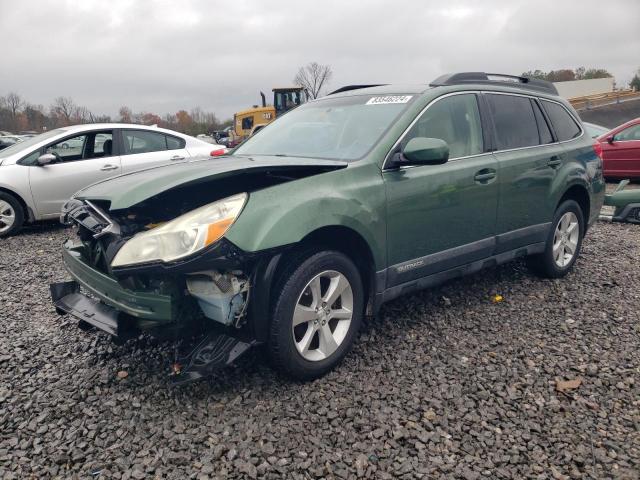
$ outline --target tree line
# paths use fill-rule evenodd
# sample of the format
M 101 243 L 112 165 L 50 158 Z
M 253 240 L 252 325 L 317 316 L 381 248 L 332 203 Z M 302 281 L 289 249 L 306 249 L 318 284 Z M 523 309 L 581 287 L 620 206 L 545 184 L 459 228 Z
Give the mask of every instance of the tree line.
M 189 111 L 183 110 L 161 116 L 152 112 L 134 112 L 127 106 L 122 106 L 119 110 L 117 117 L 113 118 L 109 115 L 97 115 L 84 106 L 76 104 L 72 98 L 61 96 L 56 98 L 48 108 L 40 104 L 31 103 L 17 93 L 11 92 L 4 96 L 0 96 L 0 130 L 16 133 L 29 131 L 38 132 L 71 125 L 91 123 L 132 123 L 150 125 L 156 125 L 191 135 L 208 134 L 232 124 L 232 119 L 220 121 L 213 112 L 206 112 L 197 107 Z M 293 80 L 295 84 L 303 87 L 309 94 L 311 98 L 317 98 L 326 87 L 332 76 L 331 66 L 312 62 L 299 69 Z
M 42 105 L 30 103 L 17 93 L 11 92 L 4 96 L 0 96 L 0 130 L 16 133 L 28 131 L 38 132 L 76 124 L 117 122 L 122 123 L 133 123 L 149 125 L 156 125 L 191 135 L 196 135 L 202 133 L 210 133 L 231 124 L 231 120 L 220 121 L 213 112 L 206 112 L 198 107 L 189 111 L 183 110 L 162 116 L 149 112 L 134 112 L 127 106 L 120 107 L 118 116 L 113 118 L 109 115 L 96 115 L 86 107 L 76 104 L 71 97 L 57 97 L 48 108 Z
M 599 68 L 591 68 L 579 67 L 574 70 L 572 69 L 567 69 L 551 70 L 547 72 L 538 69 L 534 70 L 530 70 L 522 74 L 523 77 L 535 78 L 553 82 L 558 82 L 578 80 L 596 79 L 601 78 L 608 78 L 613 76 L 605 69 Z

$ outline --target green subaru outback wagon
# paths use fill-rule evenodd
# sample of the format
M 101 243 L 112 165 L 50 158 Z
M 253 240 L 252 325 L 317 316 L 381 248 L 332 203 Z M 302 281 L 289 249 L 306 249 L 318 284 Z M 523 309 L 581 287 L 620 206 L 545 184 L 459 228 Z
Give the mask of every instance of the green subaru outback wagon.
M 64 245 L 63 259 L 73 281 L 50 285 L 56 311 L 77 317 L 84 328 L 96 327 L 122 340 L 143 330 L 180 339 L 197 338 L 173 366 L 176 382 L 198 379 L 231 362 L 253 345 L 264 345 L 274 365 L 294 378 L 311 379 L 335 368 L 352 346 L 364 315 L 374 315 L 383 303 L 404 294 L 524 256 L 533 271 L 543 276 L 558 278 L 568 274 L 577 259 L 585 233 L 598 216 L 605 190 L 600 157 L 572 107 L 558 96 L 553 84 L 526 78 L 469 72 L 442 76 L 428 85 L 381 85 L 345 87 L 295 109 L 275 121 L 226 156 L 148 169 L 95 184 L 77 193 L 63 208 L 62 223 L 74 225 L 77 234 Z

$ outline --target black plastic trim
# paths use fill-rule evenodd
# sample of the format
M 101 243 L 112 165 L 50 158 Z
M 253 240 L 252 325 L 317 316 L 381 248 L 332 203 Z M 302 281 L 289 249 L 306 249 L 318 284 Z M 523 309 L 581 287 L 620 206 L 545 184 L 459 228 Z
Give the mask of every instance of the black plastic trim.
M 528 245 L 546 241 L 551 226 L 551 222 L 539 224 L 522 228 L 497 235 L 496 240 L 496 249 L 494 253 L 498 254 Z
M 252 284 L 248 308 L 249 308 L 248 315 L 251 329 L 255 340 L 259 342 L 266 342 L 268 339 L 271 304 L 272 289 L 277 269 L 282 259 L 282 254 L 278 253 L 270 257 L 265 257 L 258 262 L 253 273 Z
M 360 89 L 369 88 L 389 85 L 387 84 L 362 84 L 360 85 L 349 85 L 341 87 L 336 90 L 329 93 L 326 95 L 331 95 L 348 91 L 356 90 Z
M 479 84 L 496 85 L 514 87 L 529 90 L 538 91 L 558 96 L 558 92 L 553 83 L 547 81 L 534 78 L 495 73 L 475 72 L 461 72 L 457 73 L 447 74 L 438 77 L 429 84 L 431 87 L 456 85 L 465 84 Z M 503 78 L 507 81 L 493 80 L 488 77 L 496 77 Z
M 456 247 L 417 258 L 391 266 L 387 270 L 387 286 L 392 287 L 427 276 L 471 262 L 489 257 L 493 254 L 496 243 L 496 237 L 494 236 Z
M 435 286 L 449 280 L 475 273 L 485 268 L 499 265 L 527 255 L 542 253 L 547 245 L 544 241 L 498 254 L 453 268 L 442 271 L 394 286 L 377 295 L 375 299 L 374 312 L 378 311 L 382 304 L 392 300 L 402 295 Z

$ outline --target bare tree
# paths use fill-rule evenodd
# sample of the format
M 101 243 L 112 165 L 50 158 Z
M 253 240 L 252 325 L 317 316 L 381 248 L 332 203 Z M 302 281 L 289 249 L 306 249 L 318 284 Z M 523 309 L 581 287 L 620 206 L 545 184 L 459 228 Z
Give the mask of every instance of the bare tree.
M 310 97 L 316 99 L 320 94 L 322 89 L 330 80 L 332 76 L 332 71 L 330 65 L 321 65 L 316 62 L 312 62 L 300 68 L 294 78 L 294 83 L 306 89 Z
M 15 118 L 20 110 L 24 107 L 24 102 L 20 95 L 14 92 L 10 92 L 5 98 L 5 102 L 6 108 L 8 108 L 11 112 L 12 117 Z
M 82 106 L 76 106 L 73 112 L 73 123 L 79 124 L 88 123 L 94 123 L 94 119 L 93 115 L 86 107 Z
M 125 123 L 132 123 L 132 112 L 130 108 L 126 106 L 122 106 L 119 110 L 120 122 Z
M 76 105 L 70 97 L 57 97 L 54 101 L 54 103 L 51 108 L 52 114 L 57 117 L 66 125 L 72 124 L 72 121 L 77 109 Z
M 24 107 L 25 103 L 22 98 L 18 94 L 14 92 L 10 92 L 6 97 L 3 97 L 0 103 L 8 112 L 9 116 L 9 122 L 11 130 L 18 130 L 18 117 L 21 111 Z

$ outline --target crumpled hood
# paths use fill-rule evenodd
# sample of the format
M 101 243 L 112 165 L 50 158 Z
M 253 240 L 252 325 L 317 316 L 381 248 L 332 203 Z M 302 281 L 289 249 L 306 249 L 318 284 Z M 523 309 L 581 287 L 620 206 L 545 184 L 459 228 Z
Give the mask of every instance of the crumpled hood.
M 247 172 L 266 171 L 284 173 L 288 170 L 307 168 L 318 173 L 347 167 L 348 163 L 343 161 L 325 160 L 303 158 L 268 156 L 230 156 L 224 157 L 198 159 L 186 162 L 155 167 L 125 174 L 93 184 L 77 192 L 73 197 L 83 200 L 101 200 L 110 202 L 110 211 L 128 208 L 154 196 L 177 187 L 231 177 Z

